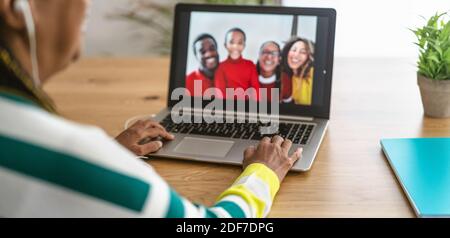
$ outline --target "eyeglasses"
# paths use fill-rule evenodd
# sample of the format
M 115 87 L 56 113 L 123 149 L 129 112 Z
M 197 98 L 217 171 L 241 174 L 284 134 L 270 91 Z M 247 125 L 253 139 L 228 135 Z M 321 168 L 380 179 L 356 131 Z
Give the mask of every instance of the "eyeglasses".
M 280 55 L 281 54 L 277 51 L 261 51 L 261 53 L 259 54 L 264 55 L 276 57 L 279 57 Z

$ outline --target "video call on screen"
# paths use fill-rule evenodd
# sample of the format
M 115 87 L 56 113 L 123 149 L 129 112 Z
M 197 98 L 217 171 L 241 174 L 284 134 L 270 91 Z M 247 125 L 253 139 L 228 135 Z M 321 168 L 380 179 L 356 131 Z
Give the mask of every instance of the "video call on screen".
M 280 103 L 307 106 L 317 104 L 316 90 L 318 83 L 314 73 L 315 67 L 315 52 L 318 23 L 318 16 L 263 14 L 202 12 L 191 12 L 185 78 L 185 87 L 190 96 L 202 96 L 208 89 L 212 88 L 216 97 L 228 99 L 276 100 Z M 276 97 L 270 94 L 274 88 L 279 90 Z M 235 89 L 234 94 L 227 94 L 226 88 Z M 260 89 L 266 89 L 264 94 Z

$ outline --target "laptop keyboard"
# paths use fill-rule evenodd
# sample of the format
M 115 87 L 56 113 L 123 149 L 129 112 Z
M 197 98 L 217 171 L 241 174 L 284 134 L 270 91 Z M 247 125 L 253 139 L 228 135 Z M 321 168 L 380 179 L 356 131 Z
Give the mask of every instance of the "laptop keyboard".
M 212 136 L 248 140 L 259 140 L 266 136 L 271 137 L 277 135 L 290 140 L 295 144 L 299 144 L 306 145 L 310 138 L 314 129 L 314 124 L 309 124 L 280 122 L 279 127 L 277 132 L 273 134 L 260 134 L 260 127 L 269 125 L 258 122 L 256 123 L 252 122 L 240 123 L 235 122 L 231 123 L 208 123 L 202 120 L 202 123 L 176 123 L 172 121 L 170 114 L 159 123 L 165 127 L 167 131 L 174 133 L 189 134 L 193 135 Z

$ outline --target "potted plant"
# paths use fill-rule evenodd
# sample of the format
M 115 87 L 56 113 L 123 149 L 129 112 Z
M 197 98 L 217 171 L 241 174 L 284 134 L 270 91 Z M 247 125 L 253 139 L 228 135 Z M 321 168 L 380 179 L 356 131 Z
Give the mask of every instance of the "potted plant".
M 418 71 L 417 76 L 425 115 L 439 118 L 450 117 L 450 21 L 445 22 L 443 19 L 448 14 L 436 14 L 429 19 L 426 25 L 413 31 L 417 38 L 418 42 L 416 43 L 420 49 L 418 64 Z

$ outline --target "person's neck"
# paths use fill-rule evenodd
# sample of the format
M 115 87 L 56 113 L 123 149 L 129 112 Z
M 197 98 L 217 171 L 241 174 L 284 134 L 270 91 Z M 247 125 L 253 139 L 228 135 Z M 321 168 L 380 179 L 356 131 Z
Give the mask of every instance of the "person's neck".
M 20 44 L 20 41 L 12 41 L 5 37 L 0 40 L 1 45 L 0 49 L 5 55 L 2 54 L 2 58 L 0 62 L 2 68 L 6 69 L 5 74 L 5 78 L 1 78 L 0 82 L 6 82 L 6 84 L 1 84 L 8 89 L 12 89 L 13 94 L 17 94 L 18 96 L 28 98 L 44 109 L 55 114 L 56 111 L 53 103 L 46 93 L 42 89 L 41 87 L 33 87 L 31 84 L 31 61 L 26 49 L 25 44 Z
M 5 46 L 8 50 L 9 49 L 14 58 L 16 59 L 22 68 L 25 72 L 26 73 L 31 76 L 32 75 L 32 71 L 30 55 L 27 49 L 28 48 L 25 41 L 20 37 L 18 35 L 12 34 L 5 34 L 5 36 L 2 40 L 2 42 Z
M 12 34 L 6 34 L 2 42 L 10 51 L 11 53 L 20 65 L 25 73 L 32 77 L 32 71 L 31 60 L 28 43 L 28 39 L 26 37 L 22 36 L 18 33 L 14 33 Z M 43 74 L 42 65 L 39 65 L 40 79 L 44 80 L 45 78 Z M 38 63 L 42 63 L 41 59 Z
M 265 71 L 261 69 L 261 76 L 263 76 L 265 78 L 269 78 L 273 76 L 275 74 L 274 71 L 270 72 Z
M 200 72 L 208 78 L 208 79 L 212 80 L 214 77 L 214 73 L 216 73 L 212 70 L 207 69 L 203 68 L 200 68 Z
M 229 56 L 228 55 L 228 60 L 232 61 L 233 62 L 239 61 L 242 60 L 243 56 L 242 58 L 242 55 L 238 57 L 239 58 L 234 59 Z

